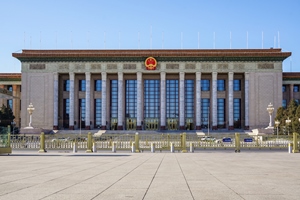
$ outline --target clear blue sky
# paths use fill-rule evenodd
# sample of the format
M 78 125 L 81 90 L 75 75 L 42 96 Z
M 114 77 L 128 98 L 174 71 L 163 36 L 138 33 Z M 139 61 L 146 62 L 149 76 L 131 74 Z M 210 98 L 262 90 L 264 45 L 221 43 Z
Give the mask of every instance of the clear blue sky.
M 278 31 L 280 48 L 292 52 L 292 57 L 284 61 L 283 71 L 300 71 L 300 0 L 191 0 L 149 0 L 53 0 L 49 1 L 35 0 L 0 0 L 0 73 L 21 72 L 20 62 L 10 55 L 14 52 L 19 52 L 23 49 L 157 49 L 163 48 L 168 49 L 213 49 L 229 49 L 231 43 L 231 48 L 247 48 L 247 31 L 248 33 L 248 48 L 262 48 L 278 47 Z

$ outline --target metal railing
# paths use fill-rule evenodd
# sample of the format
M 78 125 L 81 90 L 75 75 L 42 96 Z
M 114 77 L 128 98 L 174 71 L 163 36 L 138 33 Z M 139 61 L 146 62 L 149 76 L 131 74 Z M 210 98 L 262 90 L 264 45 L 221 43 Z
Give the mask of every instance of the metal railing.
M 185 152 L 191 145 L 195 149 L 201 150 L 202 149 L 233 149 L 238 152 L 242 149 L 287 149 L 290 143 L 294 144 L 294 151 L 299 150 L 300 145 L 299 138 L 295 132 L 292 136 L 286 136 L 282 135 L 278 138 L 272 135 L 268 136 L 255 136 L 241 135 L 237 133 L 232 137 L 226 137 L 218 136 L 214 137 L 204 136 L 199 136 L 195 134 L 184 134 L 186 133 L 178 134 L 105 134 L 100 137 L 92 137 L 90 132 L 88 136 L 71 136 L 66 138 L 62 138 L 48 135 L 42 137 L 45 139 L 41 139 L 41 136 L 10 136 L 10 147 L 13 149 L 46 149 L 69 150 L 73 149 L 86 150 L 92 151 L 91 148 L 95 150 L 108 150 L 114 148 L 118 150 L 131 150 L 133 145 L 134 145 L 136 151 L 147 151 L 151 149 L 151 145 L 154 144 L 156 149 L 161 151 L 166 150 L 170 150 L 172 144 L 175 150 Z M 2 145 L 7 143 L 4 138 L 0 137 L 0 142 Z

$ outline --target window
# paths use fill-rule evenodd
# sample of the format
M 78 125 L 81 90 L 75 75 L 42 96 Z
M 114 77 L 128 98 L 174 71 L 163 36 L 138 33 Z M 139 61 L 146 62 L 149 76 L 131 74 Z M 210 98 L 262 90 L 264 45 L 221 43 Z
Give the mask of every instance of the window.
M 293 90 L 293 92 L 299 92 L 299 85 L 294 85 Z
M 283 108 L 287 108 L 287 101 L 288 100 L 284 99 L 282 101 L 282 106 Z
M 13 91 L 13 89 L 12 85 L 7 85 L 7 90 L 9 91 Z
M 126 114 L 126 118 L 136 118 L 137 112 L 137 80 L 126 80 Z
M 118 116 L 118 80 L 111 80 L 111 99 L 110 97 L 111 101 L 111 118 L 117 118 Z
M 86 80 L 79 80 L 79 91 L 86 91 Z
M 64 128 L 68 128 L 69 126 L 69 115 L 70 107 L 70 103 L 69 99 L 64 99 L 63 108 L 63 126 Z
M 217 80 L 217 91 L 225 91 L 225 80 Z
M 64 80 L 64 91 L 70 91 L 70 80 Z
M 237 79 L 236 79 L 234 80 L 233 81 L 233 90 L 236 91 L 241 91 L 241 80 Z
M 295 99 L 295 101 L 298 107 L 300 101 L 298 100 L 300 99 Z
M 201 116 L 202 124 L 202 128 L 208 128 L 209 122 L 209 117 L 210 119 L 209 115 L 210 109 L 209 111 L 210 103 L 210 99 L 206 98 L 202 98 L 201 101 Z
M 102 99 L 97 99 L 93 100 L 95 101 L 95 128 L 101 128 L 102 118 Z
M 210 91 L 210 80 L 204 79 L 202 79 L 201 82 L 201 91 Z
M 234 128 L 241 128 L 241 99 L 237 98 L 234 98 L 233 101 L 233 112 L 234 124 Z
M 185 80 L 185 117 L 188 118 L 193 118 L 194 116 L 194 80 Z
M 95 91 L 102 91 L 102 80 L 95 80 Z
M 166 117 L 169 118 L 178 118 L 179 114 L 179 95 L 178 80 L 166 80 Z
M 84 99 L 79 99 L 79 126 L 80 128 L 84 128 L 85 126 L 86 109 L 86 99 L 82 98 Z
M 160 80 L 144 80 L 144 118 L 159 118 L 160 116 Z
M 286 85 L 283 85 L 282 88 L 282 92 L 286 92 Z
M 7 107 L 11 109 L 12 111 L 13 109 L 13 100 L 12 99 L 8 99 L 7 102 Z
M 218 98 L 217 101 L 217 122 L 218 128 L 225 128 L 225 99 L 222 98 Z

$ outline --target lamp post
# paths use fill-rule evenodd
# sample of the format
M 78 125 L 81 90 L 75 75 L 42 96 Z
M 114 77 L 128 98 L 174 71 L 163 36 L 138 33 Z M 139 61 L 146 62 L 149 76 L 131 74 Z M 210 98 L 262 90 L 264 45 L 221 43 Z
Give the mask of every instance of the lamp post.
M 208 105 L 208 135 L 209 137 L 210 124 L 209 125 L 210 118 L 209 120 L 210 115 L 209 117 L 210 111 L 210 107 Z
M 288 127 L 287 126 L 288 130 L 288 136 L 289 134 L 289 125 L 291 122 L 291 121 L 288 116 L 288 119 L 285 121 Z
M 31 125 L 32 123 L 32 114 L 35 109 L 32 104 L 33 103 L 30 103 L 27 109 L 28 113 L 29 111 L 30 118 L 29 127 L 33 128 L 32 127 Z
M 15 124 L 16 124 L 14 120 L 11 122 L 12 129 L 12 133 L 14 137 L 14 130 Z
M 277 128 L 277 140 L 278 138 L 278 127 L 280 123 L 281 122 L 277 120 L 276 119 L 275 124 Z
M 273 103 L 270 103 L 267 108 L 268 114 L 269 112 L 270 120 L 268 128 L 272 128 L 272 116 L 274 109 L 273 105 L 271 104 Z

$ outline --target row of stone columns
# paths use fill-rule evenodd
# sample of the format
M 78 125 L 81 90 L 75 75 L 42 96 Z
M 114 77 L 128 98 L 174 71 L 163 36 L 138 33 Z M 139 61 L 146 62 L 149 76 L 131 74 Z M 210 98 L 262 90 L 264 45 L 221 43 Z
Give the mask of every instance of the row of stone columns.
M 179 75 L 179 123 L 180 129 L 184 129 L 185 123 L 185 111 L 184 113 L 185 105 L 185 88 L 184 84 L 185 76 L 185 72 L 180 72 Z M 161 103 L 160 108 L 161 116 L 160 120 L 161 126 L 161 130 L 164 130 L 166 126 L 166 72 L 160 72 L 160 83 Z M 124 107 L 123 102 L 123 86 L 124 82 L 123 77 L 123 73 L 119 71 L 118 76 L 118 129 L 122 130 L 124 125 L 123 120 Z M 196 123 L 196 129 L 201 129 L 201 107 L 201 72 L 196 72 L 196 100 L 195 109 L 197 114 L 195 119 Z M 142 125 L 142 94 L 142 73 L 137 71 L 137 129 L 141 131 Z M 217 129 L 217 72 L 212 72 L 212 129 Z M 106 114 L 107 116 L 107 83 L 107 76 L 106 72 L 102 72 L 102 129 L 106 129 L 107 123 Z M 234 72 L 228 72 L 228 87 L 229 125 L 228 129 L 233 129 L 233 78 Z M 74 84 L 75 76 L 73 72 L 69 72 L 70 86 L 69 97 L 70 101 L 69 122 L 69 128 L 74 130 Z M 86 113 L 85 120 L 87 129 L 90 129 L 90 95 L 91 73 L 86 71 L 86 109 Z M 58 75 L 56 72 L 54 75 L 54 129 L 58 129 Z M 249 128 L 249 73 L 245 73 L 245 129 Z

